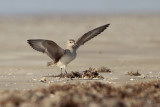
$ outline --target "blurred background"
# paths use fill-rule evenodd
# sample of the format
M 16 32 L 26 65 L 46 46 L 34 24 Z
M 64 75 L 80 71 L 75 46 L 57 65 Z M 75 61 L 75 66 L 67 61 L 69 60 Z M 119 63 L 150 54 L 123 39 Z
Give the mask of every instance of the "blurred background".
M 110 26 L 101 34 L 85 44 L 85 46 L 80 47 L 78 51 L 78 55 L 76 59 L 67 66 L 67 71 L 82 71 L 88 69 L 89 67 L 98 68 L 103 66 L 115 71 L 113 74 L 107 75 L 107 78 L 117 78 L 117 82 L 125 83 L 130 80 L 126 79 L 125 73 L 129 71 L 138 71 L 145 75 L 152 74 L 150 78 L 155 78 L 160 75 L 160 35 L 160 0 L 0 0 L 0 83 L 1 81 L 0 88 L 8 89 L 8 87 L 12 88 L 23 87 L 24 89 L 31 88 L 31 84 L 36 82 L 35 86 L 36 88 L 40 81 L 34 81 L 33 78 L 40 78 L 45 75 L 59 74 L 59 67 L 50 68 L 46 67 L 47 62 L 51 61 L 51 59 L 45 55 L 32 49 L 27 42 L 28 39 L 46 39 L 54 41 L 64 49 L 67 39 L 74 39 L 76 40 L 85 33 L 95 28 L 105 24 L 110 23 Z M 16 84 L 13 83 L 15 80 Z
M 134 14 L 140 13 L 142 14 L 155 13 L 159 13 L 160 11 L 160 1 L 158 0 L 120 0 L 122 1 L 114 0 L 70 0 L 26 0 L 0 0 L 0 15 L 20 15 L 33 14 L 33 15 L 40 14 L 123 14 L 121 13 Z
M 111 62 L 115 63 L 114 59 L 124 62 L 130 58 L 143 59 L 143 54 L 147 55 L 151 55 L 151 57 L 155 57 L 160 52 L 156 49 L 159 47 L 160 36 L 160 29 L 159 31 L 160 23 L 160 0 L 120 0 L 122 1 L 114 0 L 13 0 L 0 0 L 0 43 L 1 55 L 0 60 L 4 61 L 0 63 L 2 65 L 6 65 L 10 60 L 10 65 L 27 64 L 31 64 L 24 60 L 35 58 L 39 59 L 50 60 L 49 58 L 43 57 L 42 58 L 41 53 L 34 52 L 27 44 L 27 39 L 50 39 L 55 41 L 61 46 L 65 49 L 65 44 L 66 40 L 71 39 L 77 39 L 86 32 L 94 28 L 102 25 L 108 23 L 112 24 L 103 34 L 103 36 L 94 39 L 84 47 L 81 48 L 80 52 L 80 56 L 83 56 L 82 61 L 83 63 L 83 58 L 86 59 L 83 55 L 87 55 L 92 52 L 97 53 L 103 53 L 107 57 L 100 59 L 105 61 L 101 64 L 106 66 L 106 63 L 110 63 L 112 66 Z M 34 62 L 34 59 L 33 63 L 39 65 L 40 62 L 43 66 L 44 65 L 43 61 Z M 121 54 L 121 57 L 118 57 L 117 54 Z M 109 62 L 105 59 L 111 59 Z M 122 55 L 125 59 L 122 60 Z M 17 60 L 18 64 L 14 62 Z M 90 63 L 87 67 L 92 65 Z M 96 62 L 97 64 L 100 62 Z
M 103 34 L 103 36 L 94 39 L 84 47 L 82 47 L 80 52 L 80 56 L 86 55 L 93 52 L 98 53 L 105 53 L 106 57 L 101 59 L 102 60 L 105 59 L 102 66 L 106 64 L 106 59 L 108 59 L 114 63 L 113 59 L 119 60 L 123 62 L 126 61 L 122 57 L 117 57 L 117 53 L 123 55 L 126 60 L 133 57 L 139 59 L 143 59 L 143 54 L 147 55 L 151 55 L 152 58 L 159 54 L 157 47 L 159 47 L 160 36 L 160 0 L 120 0 L 122 1 L 114 0 L 0 0 L 0 43 L 1 55 L 0 60 L 4 60 L 0 64 L 5 66 L 8 62 L 6 61 L 11 61 L 11 65 L 17 65 L 14 60 L 25 62 L 20 64 L 31 64 L 24 60 L 35 58 L 35 55 L 32 53 L 36 54 L 37 59 L 42 58 L 40 59 L 49 60 L 49 57 L 48 59 L 41 57 L 41 54 L 35 52 L 29 47 L 27 43 L 27 39 L 50 39 L 55 41 L 61 46 L 65 49 L 65 41 L 69 39 L 77 39 L 86 32 L 94 28 L 102 25 L 108 23 L 112 24 Z M 40 61 L 36 64 L 42 63 L 44 61 Z M 106 56 L 110 54 L 116 56 Z M 82 59 L 86 59 L 84 56 Z M 91 64 L 87 66 L 91 66 Z

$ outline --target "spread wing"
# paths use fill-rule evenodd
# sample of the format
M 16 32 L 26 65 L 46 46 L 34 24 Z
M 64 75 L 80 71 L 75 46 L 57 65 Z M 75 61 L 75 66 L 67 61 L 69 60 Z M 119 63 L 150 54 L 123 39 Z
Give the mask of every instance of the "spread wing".
M 29 39 L 31 40 L 27 40 L 31 47 L 36 50 L 40 52 L 46 53 L 54 62 L 57 62 L 64 54 L 64 49 L 63 49 L 60 47 L 54 42 L 49 40 L 37 39 Z
M 106 25 L 101 26 L 90 31 L 86 33 L 77 40 L 74 47 L 76 48 L 74 49 L 77 49 L 82 45 L 88 41 L 96 36 L 105 30 L 110 24 L 106 24 Z

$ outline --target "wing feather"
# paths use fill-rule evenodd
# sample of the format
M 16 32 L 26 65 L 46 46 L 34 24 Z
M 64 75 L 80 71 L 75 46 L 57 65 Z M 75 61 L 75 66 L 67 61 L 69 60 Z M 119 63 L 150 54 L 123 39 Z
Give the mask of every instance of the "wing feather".
M 31 47 L 36 50 L 40 52 L 45 53 L 56 63 L 64 54 L 64 49 L 63 49 L 60 47 L 54 42 L 49 40 L 37 39 L 29 39 L 31 40 L 27 40 Z
M 98 35 L 106 29 L 110 24 L 106 24 L 106 25 L 101 26 L 90 31 L 86 33 L 77 40 L 74 47 L 76 48 L 74 49 L 77 49 L 82 45 L 93 38 Z

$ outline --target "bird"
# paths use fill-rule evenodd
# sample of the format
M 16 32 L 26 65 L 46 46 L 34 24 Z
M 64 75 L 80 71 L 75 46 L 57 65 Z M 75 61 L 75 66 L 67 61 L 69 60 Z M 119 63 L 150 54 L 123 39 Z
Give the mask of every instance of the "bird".
M 81 45 L 84 45 L 85 43 L 101 33 L 102 32 L 108 27 L 109 27 L 110 24 L 106 24 L 104 25 L 103 25 L 94 29 L 89 31 L 83 35 L 76 41 L 72 39 L 69 39 L 66 43 L 66 49 L 61 48 L 58 44 L 51 40 L 39 39 L 31 39 L 27 40 L 28 44 L 34 49 L 40 52 L 47 54 L 53 61 L 52 61 L 54 65 L 58 66 L 61 70 L 61 76 L 62 74 L 63 69 L 67 75 L 67 73 L 66 68 L 69 63 L 75 59 L 77 55 L 77 51 Z

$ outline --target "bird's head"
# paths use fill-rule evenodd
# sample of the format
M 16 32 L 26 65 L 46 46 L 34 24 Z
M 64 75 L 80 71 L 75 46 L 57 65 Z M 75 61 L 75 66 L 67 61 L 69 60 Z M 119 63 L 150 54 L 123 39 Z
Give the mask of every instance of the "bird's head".
M 71 39 L 68 40 L 66 46 L 67 44 L 67 48 L 73 47 L 75 44 L 75 40 Z

